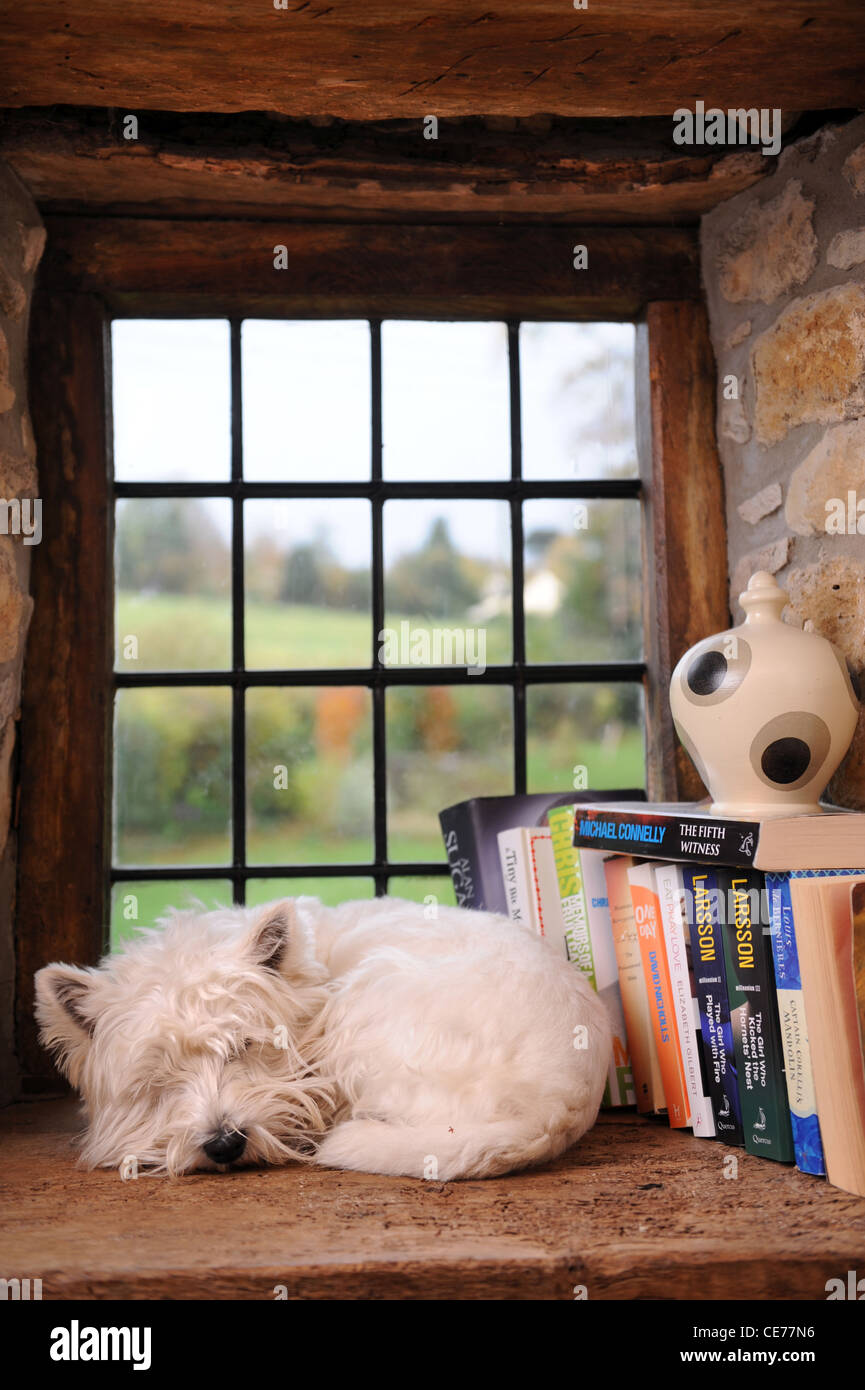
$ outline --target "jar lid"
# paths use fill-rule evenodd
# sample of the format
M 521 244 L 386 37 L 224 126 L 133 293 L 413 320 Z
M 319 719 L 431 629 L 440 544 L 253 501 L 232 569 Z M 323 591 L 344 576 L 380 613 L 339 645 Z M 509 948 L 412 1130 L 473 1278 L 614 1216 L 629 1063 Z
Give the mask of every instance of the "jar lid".
M 745 623 L 780 621 L 782 612 L 788 601 L 788 595 L 778 584 L 773 575 L 766 571 L 757 571 L 752 576 L 745 591 L 739 595 L 739 601 L 746 614 Z

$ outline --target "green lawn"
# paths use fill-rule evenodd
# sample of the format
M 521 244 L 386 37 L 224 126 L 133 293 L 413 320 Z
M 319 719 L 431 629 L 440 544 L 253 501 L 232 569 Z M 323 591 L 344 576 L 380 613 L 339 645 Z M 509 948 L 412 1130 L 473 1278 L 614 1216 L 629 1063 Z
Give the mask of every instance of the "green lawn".
M 122 591 L 118 592 L 115 620 L 118 669 L 130 671 L 194 669 L 228 669 L 231 659 L 231 599 L 205 596 L 166 594 L 146 596 Z M 270 603 L 247 599 L 245 616 L 246 664 L 253 669 L 368 667 L 372 656 L 372 626 L 370 614 L 310 605 Z M 498 618 L 486 625 L 487 663 L 507 662 L 510 658 L 509 620 Z M 126 659 L 125 643 L 131 636 L 137 640 L 137 658 Z M 414 627 L 429 629 L 429 618 L 410 617 L 406 620 Z M 458 618 L 440 621 L 441 627 L 462 626 Z M 398 626 L 404 615 L 389 615 L 388 620 Z

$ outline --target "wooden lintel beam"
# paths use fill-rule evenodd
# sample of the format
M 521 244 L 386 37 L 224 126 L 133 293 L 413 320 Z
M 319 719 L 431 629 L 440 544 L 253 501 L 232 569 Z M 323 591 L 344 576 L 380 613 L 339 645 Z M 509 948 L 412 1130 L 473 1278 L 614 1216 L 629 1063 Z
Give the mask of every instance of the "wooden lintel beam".
M 675 146 L 670 121 L 556 121 L 511 123 L 517 128 L 503 132 L 480 121 L 442 120 L 433 139 L 425 139 L 422 121 L 318 125 L 252 117 L 195 117 L 143 112 L 130 130 L 114 111 L 7 113 L 0 129 L 0 158 L 13 167 L 44 211 L 113 216 L 260 218 L 276 220 L 443 222 L 451 221 L 592 222 L 625 225 L 695 223 L 703 213 L 774 171 L 777 161 L 755 149 Z
M 438 114 L 665 115 L 700 98 L 710 106 L 796 108 L 806 91 L 811 109 L 854 107 L 860 102 L 865 16 L 860 0 L 837 0 L 823 7 L 806 0 L 723 0 L 695 5 L 692 0 L 591 0 L 586 10 L 575 10 L 569 0 L 496 0 L 495 7 L 469 6 L 461 0 L 289 0 L 278 6 L 269 0 L 150 0 L 144 5 L 123 5 L 114 0 L 32 0 L 7 8 L 0 36 L 0 104 L 8 106 L 83 104 L 127 110 L 278 111 L 304 117 L 328 114 L 363 120 Z
M 700 297 L 697 238 L 690 228 L 482 226 L 451 227 L 404 225 L 289 224 L 237 221 L 166 221 L 153 219 L 48 217 L 48 244 L 40 283 L 53 290 L 97 291 L 116 312 L 133 312 L 146 303 L 148 312 L 195 312 L 200 304 L 209 314 L 237 312 L 302 316 L 314 314 L 511 317 L 542 314 L 553 318 L 634 317 L 647 301 Z M 586 246 L 587 268 L 575 269 L 574 247 Z

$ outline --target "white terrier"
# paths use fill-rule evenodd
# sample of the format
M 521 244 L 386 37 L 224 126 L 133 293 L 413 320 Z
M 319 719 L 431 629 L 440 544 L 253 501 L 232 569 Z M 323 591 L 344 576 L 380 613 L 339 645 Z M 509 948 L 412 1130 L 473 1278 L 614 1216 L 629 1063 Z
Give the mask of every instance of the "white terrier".
M 553 1158 L 575 1142 L 596 1120 L 612 1046 L 605 1008 L 582 974 L 531 931 L 495 914 L 443 907 L 428 921 L 420 905 L 391 897 L 329 907 L 305 896 L 255 909 L 177 912 L 92 970 L 53 963 L 36 975 L 40 1035 L 84 1100 L 88 1123 L 82 1157 L 89 1166 L 136 1165 L 160 1173 L 302 1159 L 326 1166 L 445 1180 L 499 1174 Z

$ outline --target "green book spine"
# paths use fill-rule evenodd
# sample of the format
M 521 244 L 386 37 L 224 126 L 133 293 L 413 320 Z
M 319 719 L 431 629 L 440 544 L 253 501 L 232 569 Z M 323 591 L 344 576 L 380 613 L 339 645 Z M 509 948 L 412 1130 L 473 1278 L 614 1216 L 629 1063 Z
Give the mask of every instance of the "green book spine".
M 785 1162 L 796 1161 L 783 1063 L 783 1056 L 772 959 L 771 930 L 762 874 L 752 870 L 719 869 L 716 876 L 724 915 L 722 932 L 745 1147 L 752 1154 Z
M 635 1104 L 635 1095 L 605 881 L 600 856 L 588 854 L 588 865 L 573 844 L 574 806 L 564 806 L 549 810 L 547 818 L 550 828 L 565 931 L 565 942 L 568 958 L 588 979 L 604 1003 L 612 1026 L 613 1050 L 602 1104 L 604 1108 Z

